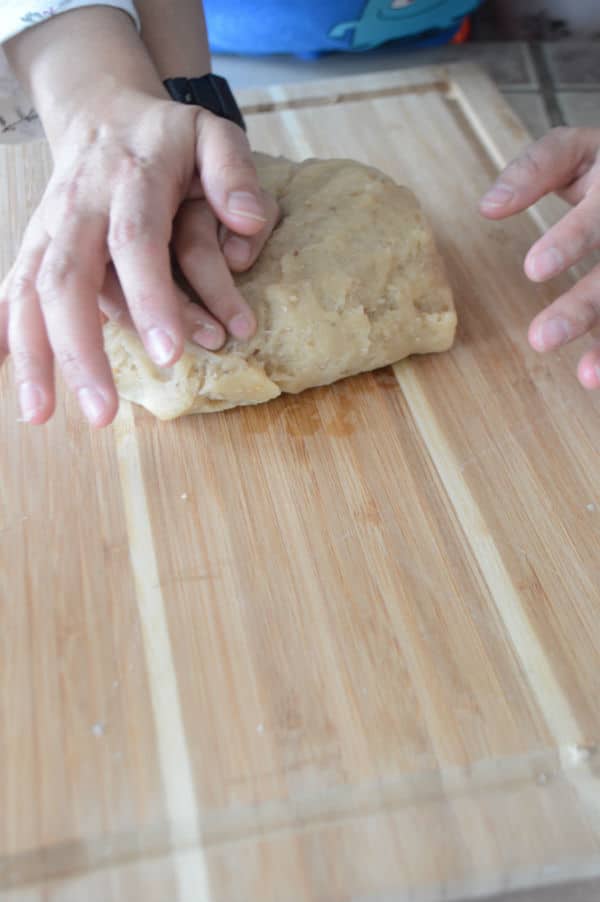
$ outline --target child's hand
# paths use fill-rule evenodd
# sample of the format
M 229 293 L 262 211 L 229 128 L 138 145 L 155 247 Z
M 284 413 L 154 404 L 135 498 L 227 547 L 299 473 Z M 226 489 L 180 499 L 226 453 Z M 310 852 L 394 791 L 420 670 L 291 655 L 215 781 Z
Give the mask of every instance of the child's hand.
M 481 211 L 487 218 L 500 219 L 524 210 L 548 193 L 555 192 L 575 207 L 532 246 L 525 260 L 525 271 L 532 281 L 542 282 L 565 271 L 590 251 L 600 247 L 600 129 L 580 129 L 558 128 L 533 145 L 508 166 L 481 202 Z M 553 350 L 589 331 L 600 319 L 600 265 L 588 274 L 535 318 L 530 327 L 529 340 L 534 349 L 540 351 Z M 584 388 L 600 388 L 600 345 L 582 356 L 577 373 Z

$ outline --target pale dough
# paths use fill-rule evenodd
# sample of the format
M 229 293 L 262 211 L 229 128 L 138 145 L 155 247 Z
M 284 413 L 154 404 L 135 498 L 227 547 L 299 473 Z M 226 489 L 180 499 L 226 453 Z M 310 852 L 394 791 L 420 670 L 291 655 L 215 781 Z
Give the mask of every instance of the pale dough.
M 172 368 L 161 369 L 152 364 L 135 333 L 114 323 L 105 324 L 105 344 L 120 396 L 142 405 L 161 419 L 269 401 L 285 391 L 294 393 L 398 361 L 410 354 L 442 351 L 451 347 L 457 322 L 451 292 L 430 229 L 412 192 L 374 169 L 349 160 L 309 160 L 299 164 L 258 154 L 255 159 L 262 185 L 278 199 L 283 216 L 253 269 L 235 278 L 239 288 L 256 313 L 259 325 L 256 336 L 246 344 L 230 340 L 221 352 L 212 353 L 189 343 L 183 356 Z

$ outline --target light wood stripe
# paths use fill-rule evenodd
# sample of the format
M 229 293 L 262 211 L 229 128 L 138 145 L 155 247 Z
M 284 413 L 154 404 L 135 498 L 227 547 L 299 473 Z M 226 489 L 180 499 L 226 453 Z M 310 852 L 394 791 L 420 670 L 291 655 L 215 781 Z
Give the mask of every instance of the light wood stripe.
M 500 616 L 515 648 L 541 711 L 561 750 L 561 757 L 573 766 L 573 750 L 583 739 L 580 728 L 569 701 L 555 675 L 545 652 L 519 600 L 519 595 L 475 500 L 469 490 L 453 451 L 437 421 L 436 413 L 429 403 L 416 375 L 414 365 L 408 360 L 394 366 L 394 370 L 411 412 L 456 512 L 457 517 L 470 545 Z
M 293 135 L 294 147 L 294 159 L 301 160 L 314 155 L 310 142 L 302 131 L 301 126 L 293 109 L 283 108 L 279 114 L 280 120 L 289 134 Z M 269 92 L 275 104 L 284 104 L 286 95 L 284 86 L 273 86 Z
M 211 896 L 206 863 L 202 848 L 195 789 L 189 751 L 187 744 L 163 595 L 161 587 L 132 408 L 129 403 L 122 402 L 114 428 L 116 446 L 129 540 L 130 559 L 133 570 L 156 732 L 163 787 L 174 847 L 195 846 L 193 850 L 175 854 L 173 858 L 179 901 L 193 899 L 197 902 L 210 902 Z
M 407 402 L 469 542 L 495 605 L 518 656 L 540 710 L 557 743 L 557 753 L 563 773 L 579 797 L 591 822 L 600 827 L 600 794 L 592 760 L 597 751 L 597 747 L 588 745 L 568 699 L 553 671 L 552 666 L 519 600 L 519 595 L 475 500 L 471 494 L 450 446 L 438 425 L 434 411 L 428 403 L 411 363 L 408 359 L 395 366 L 394 370 Z

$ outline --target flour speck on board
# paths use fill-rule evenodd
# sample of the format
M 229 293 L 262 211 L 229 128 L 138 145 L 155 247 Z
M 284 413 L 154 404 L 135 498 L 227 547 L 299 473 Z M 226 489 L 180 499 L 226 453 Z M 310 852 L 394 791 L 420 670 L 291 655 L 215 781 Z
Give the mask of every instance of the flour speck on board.
M 188 500 L 188 494 L 184 492 L 180 496 L 181 500 L 185 501 Z
M 92 734 L 96 737 L 101 737 L 105 734 L 106 728 L 106 724 L 99 722 L 92 725 L 91 730 Z
M 256 728 L 257 733 L 261 735 L 263 734 L 265 729 L 264 724 L 260 723 L 259 723 Z
M 587 504 L 586 507 L 587 511 L 591 513 L 595 512 L 597 508 L 595 503 L 590 502 L 592 503 Z
M 565 747 L 561 756 L 566 761 L 572 766 L 576 766 L 586 762 L 598 754 L 599 749 L 596 743 L 592 742 L 590 743 L 580 743 Z

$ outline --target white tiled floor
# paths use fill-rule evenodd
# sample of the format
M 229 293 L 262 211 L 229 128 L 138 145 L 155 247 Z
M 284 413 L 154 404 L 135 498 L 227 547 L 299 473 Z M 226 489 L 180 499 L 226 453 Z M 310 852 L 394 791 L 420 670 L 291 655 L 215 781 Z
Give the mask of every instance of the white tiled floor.
M 363 73 L 379 70 L 387 70 L 468 60 L 482 65 L 499 84 L 514 90 L 530 90 L 536 88 L 537 82 L 534 67 L 526 44 L 519 42 L 490 43 L 473 43 L 462 46 L 448 46 L 430 50 L 410 51 L 385 47 L 364 53 L 328 54 L 314 60 L 301 60 L 295 57 L 282 56 L 264 57 L 240 57 L 225 55 L 215 55 L 213 60 L 215 72 L 224 76 L 234 88 L 255 87 Z
M 535 138 L 541 137 L 551 126 L 546 104 L 548 98 L 555 124 L 560 124 L 561 113 L 565 124 L 600 126 L 600 42 L 586 41 L 562 41 L 540 45 L 538 50 L 523 42 L 495 42 L 491 41 L 419 51 L 409 51 L 387 47 L 365 53 L 328 55 L 309 61 L 283 56 L 256 58 L 216 56 L 214 70 L 227 77 L 234 88 L 255 87 L 377 71 L 468 60 L 483 66 L 505 94 L 507 100 Z M 540 90 L 535 59 L 536 55 L 544 81 L 544 91 Z
M 549 120 L 543 100 L 539 94 L 532 92 L 504 92 L 504 97 L 535 139 L 539 138 L 549 130 L 550 124 Z
M 463 47 L 444 47 L 433 50 L 409 52 L 385 48 L 366 53 L 348 54 L 331 54 L 311 61 L 282 56 L 254 58 L 217 55 L 214 60 L 214 70 L 227 78 L 234 89 L 307 81 L 358 74 L 466 60 L 482 65 L 500 87 L 506 90 L 506 99 L 528 128 L 534 138 L 539 137 L 550 127 L 544 103 L 537 91 L 537 79 L 532 59 L 526 43 L 500 43 L 470 44 Z
M 571 126 L 583 126 L 600 127 L 600 90 L 598 91 L 574 92 L 566 91 L 557 93 L 558 101 L 566 123 Z

